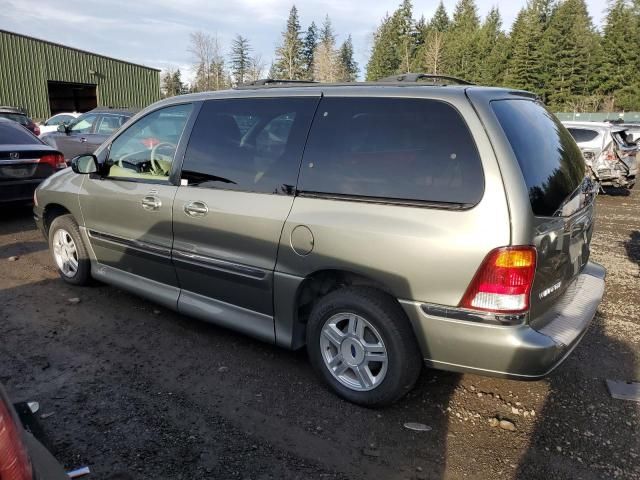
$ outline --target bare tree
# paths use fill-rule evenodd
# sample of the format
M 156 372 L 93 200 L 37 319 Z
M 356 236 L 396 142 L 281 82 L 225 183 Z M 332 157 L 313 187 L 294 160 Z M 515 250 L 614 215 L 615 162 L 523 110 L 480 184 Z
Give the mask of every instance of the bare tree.
M 190 33 L 190 44 L 187 51 L 192 55 L 194 63 L 194 68 L 196 72 L 196 76 L 194 82 L 195 91 L 204 91 L 212 89 L 212 77 L 210 69 L 212 60 L 214 53 L 214 41 L 212 36 L 201 31 Z
M 225 62 L 222 43 L 220 42 L 217 33 L 213 37 L 213 47 L 211 63 L 209 69 L 212 75 L 213 85 L 213 90 L 219 90 L 227 88 L 225 66 Z
M 320 43 L 317 47 L 314 54 L 313 61 L 314 74 L 313 76 L 316 81 L 325 82 L 336 82 L 339 75 L 339 64 L 335 50 L 330 44 L 324 43 Z
M 264 78 L 264 73 L 266 69 L 266 64 L 263 60 L 261 54 L 257 54 L 250 58 L 250 61 L 248 75 L 248 81 L 255 81 Z
M 437 74 L 441 65 L 444 46 L 444 40 L 445 36 L 444 33 L 434 29 L 429 35 L 427 41 L 427 46 L 425 50 L 425 65 L 428 73 Z

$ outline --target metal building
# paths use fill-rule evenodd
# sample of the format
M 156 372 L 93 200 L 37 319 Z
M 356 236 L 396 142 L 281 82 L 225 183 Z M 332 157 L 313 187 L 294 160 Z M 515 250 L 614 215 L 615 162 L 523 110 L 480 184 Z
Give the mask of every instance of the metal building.
M 0 29 L 0 105 L 23 108 L 33 119 L 44 119 L 53 114 L 65 111 L 76 111 L 83 112 L 99 106 L 126 107 L 144 107 L 160 99 L 160 85 L 159 70 L 11 32 Z

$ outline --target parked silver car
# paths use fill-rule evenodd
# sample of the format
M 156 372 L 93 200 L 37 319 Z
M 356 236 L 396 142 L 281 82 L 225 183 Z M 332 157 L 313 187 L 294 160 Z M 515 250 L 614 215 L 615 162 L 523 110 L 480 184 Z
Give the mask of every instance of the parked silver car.
M 606 122 L 563 122 L 579 146 L 594 178 L 603 186 L 623 187 L 631 189 L 635 184 L 638 171 L 637 158 L 638 147 L 628 127 Z
M 369 406 L 385 405 L 411 390 L 425 361 L 430 367 L 530 380 L 546 375 L 567 357 L 586 331 L 603 296 L 605 269 L 589 260 L 595 191 L 581 154 L 569 132 L 530 93 L 464 85 L 438 86 L 409 83 L 400 79 L 397 83 L 264 85 L 212 93 L 191 94 L 163 100 L 142 111 L 93 154 L 74 158 L 72 168 L 47 180 L 36 192 L 35 217 L 49 244 L 57 268 L 64 281 L 82 286 L 92 277 L 130 291 L 182 312 L 294 350 L 306 345 L 312 365 L 333 390 L 350 401 Z

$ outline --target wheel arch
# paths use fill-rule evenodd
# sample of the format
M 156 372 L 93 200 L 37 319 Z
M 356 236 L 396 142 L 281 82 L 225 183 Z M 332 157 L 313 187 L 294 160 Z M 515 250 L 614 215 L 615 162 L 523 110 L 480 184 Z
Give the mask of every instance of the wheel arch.
M 48 236 L 49 229 L 53 221 L 57 218 L 63 215 L 73 215 L 67 208 L 60 204 L 56 203 L 49 203 L 44 207 L 43 212 L 43 224 L 45 232 Z
M 336 268 L 318 269 L 302 278 L 296 277 L 294 281 L 284 280 L 280 282 L 276 279 L 276 289 L 274 297 L 276 316 L 275 323 L 276 341 L 279 345 L 293 349 L 299 349 L 305 345 L 306 329 L 306 323 L 313 308 L 317 301 L 329 293 L 340 288 L 350 286 L 366 286 L 381 291 L 397 301 L 397 297 L 387 285 L 367 275 L 349 270 Z

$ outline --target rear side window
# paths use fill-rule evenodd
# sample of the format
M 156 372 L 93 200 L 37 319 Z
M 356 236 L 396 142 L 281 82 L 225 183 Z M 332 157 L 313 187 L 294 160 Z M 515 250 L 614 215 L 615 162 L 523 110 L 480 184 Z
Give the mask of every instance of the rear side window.
M 42 142 L 21 126 L 15 124 L 0 122 L 0 145 L 15 144 L 13 145 L 24 144 L 42 144 Z
M 568 128 L 569 133 L 570 133 L 577 143 L 585 142 L 589 142 L 597 138 L 599 134 L 598 132 L 594 130 L 573 128 Z
M 211 100 L 204 103 L 192 130 L 184 160 L 181 178 L 187 181 L 189 186 L 266 193 L 276 193 L 294 194 L 302 153 L 318 99 L 298 97 L 294 98 L 278 98 Z
M 585 163 L 581 152 L 572 136 L 554 115 L 549 112 L 539 103 L 528 100 L 500 100 L 490 103 L 514 152 L 523 175 L 528 191 L 533 213 L 539 216 L 553 216 L 566 199 L 582 184 L 585 176 Z
M 319 106 L 304 156 L 300 189 L 307 192 L 415 202 L 436 202 L 474 205 L 480 201 L 484 188 L 483 172 L 478 152 L 465 122 L 457 111 L 449 104 L 433 100 L 393 98 L 324 98 Z

